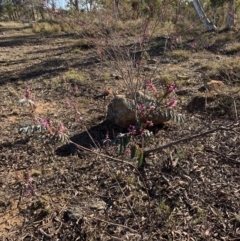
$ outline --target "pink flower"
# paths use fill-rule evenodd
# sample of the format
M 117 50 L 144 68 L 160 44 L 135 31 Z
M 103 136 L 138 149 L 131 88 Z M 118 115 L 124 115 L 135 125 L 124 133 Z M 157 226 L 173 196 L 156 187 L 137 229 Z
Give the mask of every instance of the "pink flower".
M 69 101 L 67 100 L 63 103 L 65 103 L 67 107 L 71 107 L 71 105 Z
M 148 80 L 146 83 L 146 87 L 148 88 L 152 88 L 154 85 L 151 80 Z
M 151 121 L 146 121 L 146 125 L 149 126 L 153 126 L 153 122 Z
M 41 125 L 45 127 L 47 127 L 49 124 L 50 123 L 46 120 L 41 118 L 40 121 Z
M 26 196 L 32 195 L 34 192 L 33 188 L 29 188 L 25 190 L 24 193 Z
M 176 99 L 170 99 L 168 103 L 166 105 L 167 108 L 173 108 L 175 105 L 176 107 L 177 101 Z
M 131 152 L 130 148 L 126 148 L 125 153 L 125 154 L 129 154 L 127 155 L 131 154 Z
M 174 92 L 176 89 L 176 84 L 172 83 L 173 84 L 170 84 L 167 88 L 168 93 Z
M 26 99 L 30 99 L 31 97 L 31 91 L 29 86 L 26 86 L 25 91 L 25 97 Z
M 139 104 L 137 107 L 138 110 L 142 112 L 144 112 L 146 108 L 144 104 Z
M 147 90 L 148 89 L 152 91 L 154 95 L 157 93 L 157 90 L 155 86 L 152 82 L 151 80 L 148 80 L 146 83 Z
M 66 129 L 62 123 L 58 126 L 58 131 L 59 133 L 63 133 Z

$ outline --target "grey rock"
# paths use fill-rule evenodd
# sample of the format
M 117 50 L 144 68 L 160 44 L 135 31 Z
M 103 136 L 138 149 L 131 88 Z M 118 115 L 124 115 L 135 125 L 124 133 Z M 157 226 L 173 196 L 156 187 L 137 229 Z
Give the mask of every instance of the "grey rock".
M 122 79 L 122 76 L 118 74 L 112 73 L 111 76 L 112 77 L 118 80 L 118 79 Z
M 157 60 L 153 59 L 151 59 L 147 61 L 147 64 L 156 64 L 157 62 Z
M 145 72 L 152 71 L 158 70 L 157 69 L 157 67 L 153 66 L 144 66 L 143 69 Z
M 136 125 L 137 121 L 135 117 L 135 107 L 136 109 L 135 101 L 131 98 L 127 98 L 123 96 L 120 96 L 116 95 L 109 104 L 107 108 L 107 119 L 113 122 L 117 125 L 121 127 L 126 128 L 130 126 L 131 125 Z M 144 122 L 148 120 L 148 121 L 152 121 L 154 125 L 160 124 L 170 120 L 170 118 L 166 118 L 162 113 L 160 110 L 155 110 L 152 114 L 148 116 L 147 120 L 141 120 Z M 152 98 L 148 96 L 145 96 L 142 92 L 138 92 L 137 95 L 137 100 L 138 104 L 143 103 L 147 106 L 155 106 L 156 104 Z
M 143 69 L 145 71 L 151 71 L 152 70 L 151 67 L 147 66 L 144 66 Z
M 188 89 L 181 89 L 183 90 L 176 91 L 176 94 L 180 96 L 184 96 L 191 95 L 192 94 L 192 90 Z
M 164 58 L 160 60 L 160 63 L 165 64 L 167 64 L 171 62 L 168 58 Z

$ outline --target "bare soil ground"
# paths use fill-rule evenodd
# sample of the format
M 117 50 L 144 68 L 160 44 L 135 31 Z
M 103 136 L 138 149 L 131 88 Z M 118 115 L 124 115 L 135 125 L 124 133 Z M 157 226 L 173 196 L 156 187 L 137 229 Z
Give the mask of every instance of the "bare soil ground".
M 240 240 L 240 128 L 235 116 L 240 113 L 240 49 L 232 47 L 238 44 L 240 36 L 238 31 L 219 34 L 218 40 L 208 48 L 200 51 L 180 50 L 157 52 L 156 43 L 152 44 L 151 52 L 158 64 L 146 64 L 142 77 L 146 79 L 154 69 L 156 73 L 153 78 L 156 85 L 164 78 L 170 78 L 178 84 L 179 111 L 185 115 L 186 122 L 182 124 L 170 122 L 154 131 L 156 140 L 149 147 L 153 148 L 176 140 L 215 128 L 236 123 L 234 127 L 224 129 L 190 140 L 184 141 L 146 157 L 144 167 L 139 169 L 140 175 L 132 167 L 103 157 L 81 152 L 72 145 L 52 144 L 38 136 L 19 135 L 18 130 L 21 125 L 30 124 L 29 110 L 19 104 L 26 86 L 30 86 L 35 97 L 38 116 L 62 121 L 68 129 L 71 139 L 86 147 L 95 148 L 88 134 L 101 146 L 107 132 L 112 136 L 125 131 L 105 119 L 107 105 L 112 97 L 94 100 L 94 96 L 98 95 L 108 86 L 124 94 L 125 88 L 123 80 L 116 77 L 111 65 L 101 63 L 95 55 L 94 49 L 78 47 L 79 37 L 73 34 L 43 35 L 34 35 L 24 30 L 22 26 L 15 28 L 2 25 L 1 30 L 5 34 L 0 36 L 0 134 L 0 240 L 90 240 L 222 240 L 227 241 Z M 206 95 L 198 90 L 203 84 L 201 72 L 208 72 L 209 77 L 224 81 L 226 86 L 217 93 L 207 93 L 207 106 L 205 106 Z M 65 100 L 76 104 L 87 126 L 75 122 L 74 111 L 66 107 Z M 104 153 L 119 157 L 114 148 L 108 150 L 102 149 Z M 31 187 L 27 181 L 30 175 L 32 179 Z M 65 76 L 67 81 L 64 85 L 61 76 Z M 212 34 L 205 33 L 207 38 Z

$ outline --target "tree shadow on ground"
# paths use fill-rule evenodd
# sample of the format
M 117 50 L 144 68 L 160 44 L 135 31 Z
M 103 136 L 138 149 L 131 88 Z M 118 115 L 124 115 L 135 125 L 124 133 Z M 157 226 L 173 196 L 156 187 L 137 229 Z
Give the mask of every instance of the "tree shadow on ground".
M 39 44 L 44 44 L 44 40 L 45 41 L 43 37 L 39 35 L 20 35 L 22 36 L 17 36 L 1 37 L 0 40 L 0 47 L 14 47 L 26 45 L 26 43 L 28 44 L 37 45 L 35 44 L 41 45 Z
M 65 61 L 66 60 L 56 59 L 51 59 L 42 63 L 32 65 L 24 69 L 23 69 L 19 72 L 9 71 L 5 71 L 2 75 L 0 85 L 6 84 L 8 82 L 12 82 L 21 79 L 26 81 L 33 78 L 51 76 L 49 77 L 53 77 L 57 75 L 67 69 L 67 67 L 64 67 Z
M 217 99 L 213 97 L 206 97 L 208 98 L 201 96 L 195 96 L 188 104 L 185 109 L 190 113 L 194 114 L 199 113 L 203 113 L 207 114 L 209 118 L 214 119 L 226 119 L 235 120 L 236 116 L 236 112 L 237 114 L 239 112 L 239 108 L 235 109 L 233 104 L 232 99 L 227 96 L 221 96 Z
M 107 133 L 109 135 L 109 139 L 112 140 L 120 133 L 126 133 L 128 132 L 126 128 L 122 128 L 116 125 L 112 122 L 108 120 L 106 120 L 101 123 L 97 125 L 92 127 L 86 131 L 83 132 L 75 135 L 70 138 L 71 141 L 86 148 L 90 149 L 95 147 L 95 145 L 99 148 L 105 148 L 105 143 L 104 141 L 106 138 Z M 81 153 L 74 144 L 65 144 L 56 149 L 55 153 L 59 156 L 67 156 L 76 154 L 80 154 L 81 156 Z M 164 128 L 164 124 L 159 124 L 152 127 L 148 130 L 150 131 L 155 135 L 161 130 Z
M 67 39 L 71 38 L 72 39 L 77 39 L 80 37 L 73 34 L 65 34 L 59 33 L 61 34 L 51 34 L 47 35 L 41 34 L 30 34 L 15 36 L 8 36 L 4 35 L 0 37 L 0 47 L 10 47 L 25 46 L 27 42 L 28 46 L 35 45 L 41 45 L 46 44 L 46 40 L 51 39 L 58 38 L 63 40 L 63 42 L 61 44 L 65 43 Z M 0 32 L 6 30 L 0 28 Z
M 96 144 L 98 149 L 99 148 L 104 147 L 104 141 L 106 138 L 106 134 L 109 134 L 109 138 L 111 139 L 115 137 L 120 133 L 122 133 L 127 130 L 125 129 L 124 129 L 114 124 L 110 121 L 106 120 L 101 123 L 97 125 L 92 127 L 86 131 L 83 132 L 75 135 L 70 138 L 71 141 L 86 148 L 94 148 Z M 73 155 L 79 153 L 79 150 L 72 144 L 67 144 L 57 148 L 56 153 L 59 156 L 66 156 Z M 94 139 L 94 144 L 93 142 Z

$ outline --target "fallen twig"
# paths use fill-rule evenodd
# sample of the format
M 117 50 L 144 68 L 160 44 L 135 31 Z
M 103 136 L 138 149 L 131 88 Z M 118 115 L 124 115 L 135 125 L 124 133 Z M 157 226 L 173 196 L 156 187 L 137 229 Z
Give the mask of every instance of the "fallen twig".
M 40 228 L 39 231 L 45 236 L 49 238 L 52 238 L 54 236 L 49 234 L 48 234 L 44 231 L 42 231 L 44 230 Z
M 101 219 L 96 217 L 88 216 L 88 217 L 99 221 L 104 222 L 108 224 L 121 227 L 127 229 L 131 232 L 134 233 L 138 233 L 138 231 L 127 226 L 120 224 L 115 223 Z
M 239 126 L 239 121 L 237 121 L 229 125 L 225 126 L 220 126 L 216 128 L 212 129 L 209 130 L 201 133 L 196 134 L 186 137 L 180 139 L 166 144 L 156 148 L 152 149 L 151 149 L 144 151 L 144 155 L 146 156 L 150 154 L 151 153 L 161 151 L 161 150 L 172 146 L 182 142 L 189 141 L 193 139 L 195 139 L 199 137 L 205 136 L 209 134 L 213 133 L 217 131 L 224 131 L 222 130 L 230 131 L 234 131 L 233 128 Z

